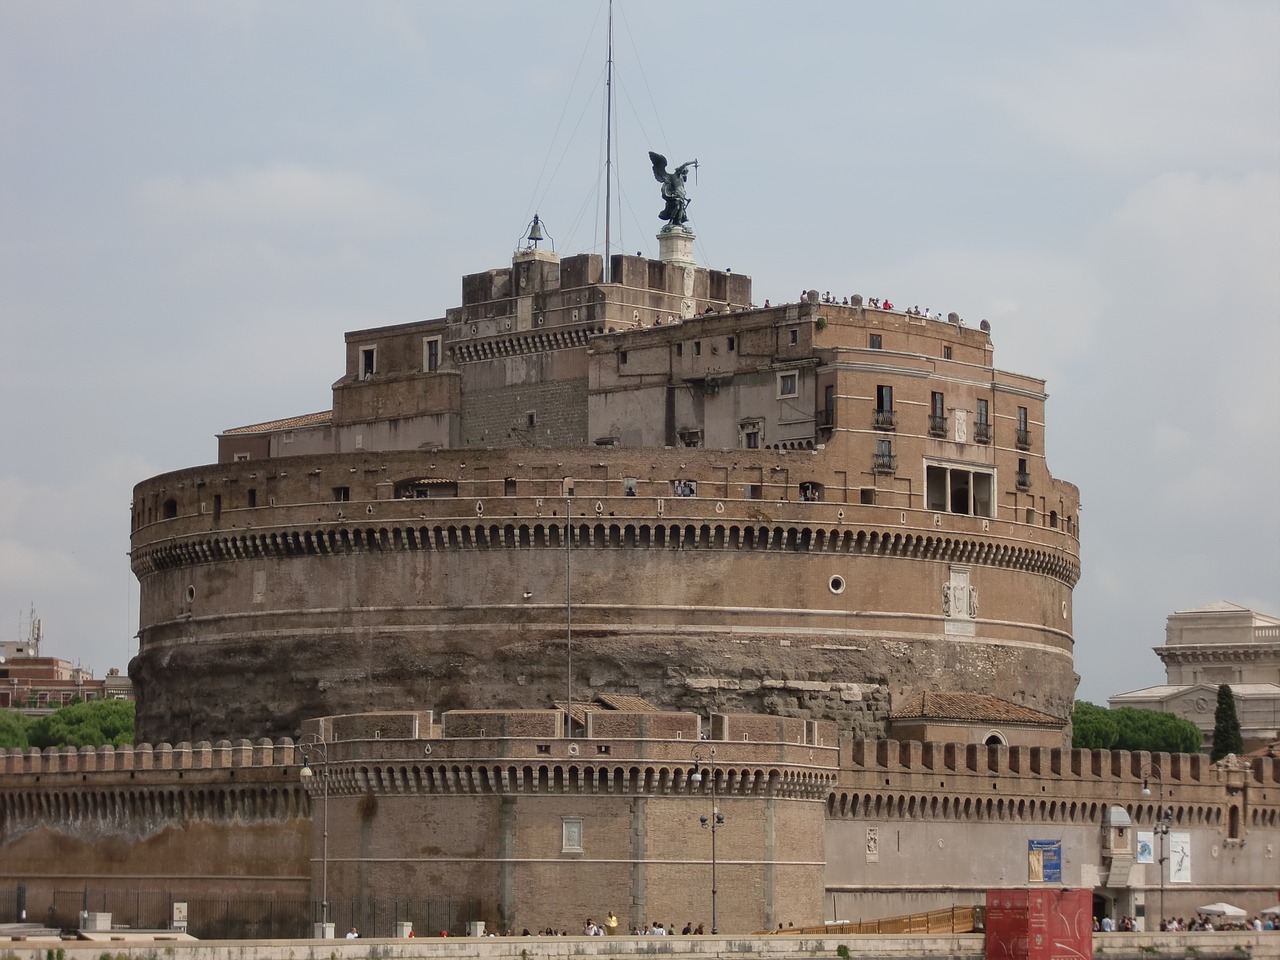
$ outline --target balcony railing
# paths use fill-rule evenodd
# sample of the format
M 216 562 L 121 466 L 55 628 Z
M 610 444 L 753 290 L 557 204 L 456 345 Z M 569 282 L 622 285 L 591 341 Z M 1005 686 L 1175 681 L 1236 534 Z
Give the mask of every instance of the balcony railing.
M 895 456 L 891 454 L 873 454 L 873 469 L 876 474 L 892 474 L 896 473 L 897 465 Z
M 991 427 L 990 422 L 980 421 L 975 423 L 974 428 L 974 436 L 975 442 L 982 444 L 989 444 L 991 441 Z
M 834 425 L 834 408 L 825 408 L 817 411 L 817 423 L 819 427 L 829 428 Z
M 947 432 L 947 417 L 931 414 L 929 417 L 929 435 L 938 438 L 945 437 Z
M 878 409 L 874 412 L 873 425 L 875 429 L 891 431 L 896 430 L 896 412 L 891 409 Z
M 1019 450 L 1030 450 L 1030 440 L 1029 429 L 1020 426 L 1016 431 L 1016 445 Z
M 1031 479 L 1029 473 L 1025 471 L 1018 471 L 1016 478 L 1017 489 L 1024 491 L 1031 489 Z

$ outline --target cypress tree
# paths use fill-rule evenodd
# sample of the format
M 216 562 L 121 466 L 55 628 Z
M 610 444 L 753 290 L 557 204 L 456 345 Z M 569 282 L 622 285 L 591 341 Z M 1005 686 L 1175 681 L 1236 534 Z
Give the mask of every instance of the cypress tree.
M 1229 754 L 1243 754 L 1243 742 L 1241 729 L 1236 710 L 1234 698 L 1230 686 L 1222 683 L 1218 689 L 1217 702 L 1211 752 L 1211 760 L 1216 762 Z

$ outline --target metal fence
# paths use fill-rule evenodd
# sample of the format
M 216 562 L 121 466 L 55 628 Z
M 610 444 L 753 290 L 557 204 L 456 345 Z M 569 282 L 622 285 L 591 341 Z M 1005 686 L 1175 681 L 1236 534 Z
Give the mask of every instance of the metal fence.
M 298 899 L 228 899 L 185 895 L 181 892 L 86 888 L 55 891 L 47 904 L 29 896 L 27 904 L 27 921 L 67 930 L 80 928 L 82 912 L 110 912 L 113 929 L 170 929 L 175 903 L 186 903 L 187 932 L 200 939 L 283 939 L 310 938 L 323 913 L 321 902 Z M 451 936 L 465 935 L 468 923 L 482 918 L 482 902 L 471 899 L 416 899 L 387 901 L 365 898 L 330 901 L 329 917 L 339 938 L 354 926 L 362 937 L 392 937 L 399 922 L 410 921 L 417 936 L 438 936 L 444 930 Z M 18 893 L 14 888 L 0 889 L 0 922 L 16 922 Z

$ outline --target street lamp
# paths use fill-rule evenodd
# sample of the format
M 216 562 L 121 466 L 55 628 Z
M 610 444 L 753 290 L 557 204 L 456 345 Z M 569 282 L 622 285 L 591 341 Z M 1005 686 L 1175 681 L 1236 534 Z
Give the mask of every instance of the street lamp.
M 714 747 L 710 747 L 705 758 L 698 748 L 693 751 L 694 768 L 688 779 L 695 789 L 700 786 L 703 775 L 701 771 L 705 767 L 710 780 L 711 790 L 711 813 L 700 817 L 701 827 L 710 829 L 711 845 L 711 934 L 718 935 L 717 918 L 717 829 L 724 824 L 724 818 L 718 807 L 717 780 L 714 767 L 715 753 Z
M 1153 829 L 1159 840 L 1158 874 L 1159 882 L 1159 915 L 1158 930 L 1163 930 L 1165 922 L 1164 899 L 1165 875 L 1165 864 L 1167 860 L 1167 840 L 1173 816 L 1173 808 L 1163 806 L 1163 783 L 1159 768 L 1153 765 L 1147 765 L 1142 768 L 1141 775 L 1143 779 L 1142 796 L 1151 795 L 1150 781 L 1154 778 L 1158 786 L 1158 805 Z
M 315 774 L 310 764 L 313 753 L 322 766 L 320 777 L 322 793 L 322 937 L 330 936 L 329 911 L 329 904 L 327 892 L 328 868 L 328 788 L 329 774 L 326 742 L 317 734 L 307 734 L 299 744 L 304 762 L 299 774 L 304 780 L 312 778 Z

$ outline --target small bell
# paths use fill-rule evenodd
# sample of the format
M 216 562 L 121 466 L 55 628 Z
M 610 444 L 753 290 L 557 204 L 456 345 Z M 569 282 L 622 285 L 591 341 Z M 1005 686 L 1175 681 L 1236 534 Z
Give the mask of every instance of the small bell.
M 544 239 L 541 222 L 539 216 L 535 214 L 528 233 L 527 238 L 531 245 L 536 248 L 538 242 Z

